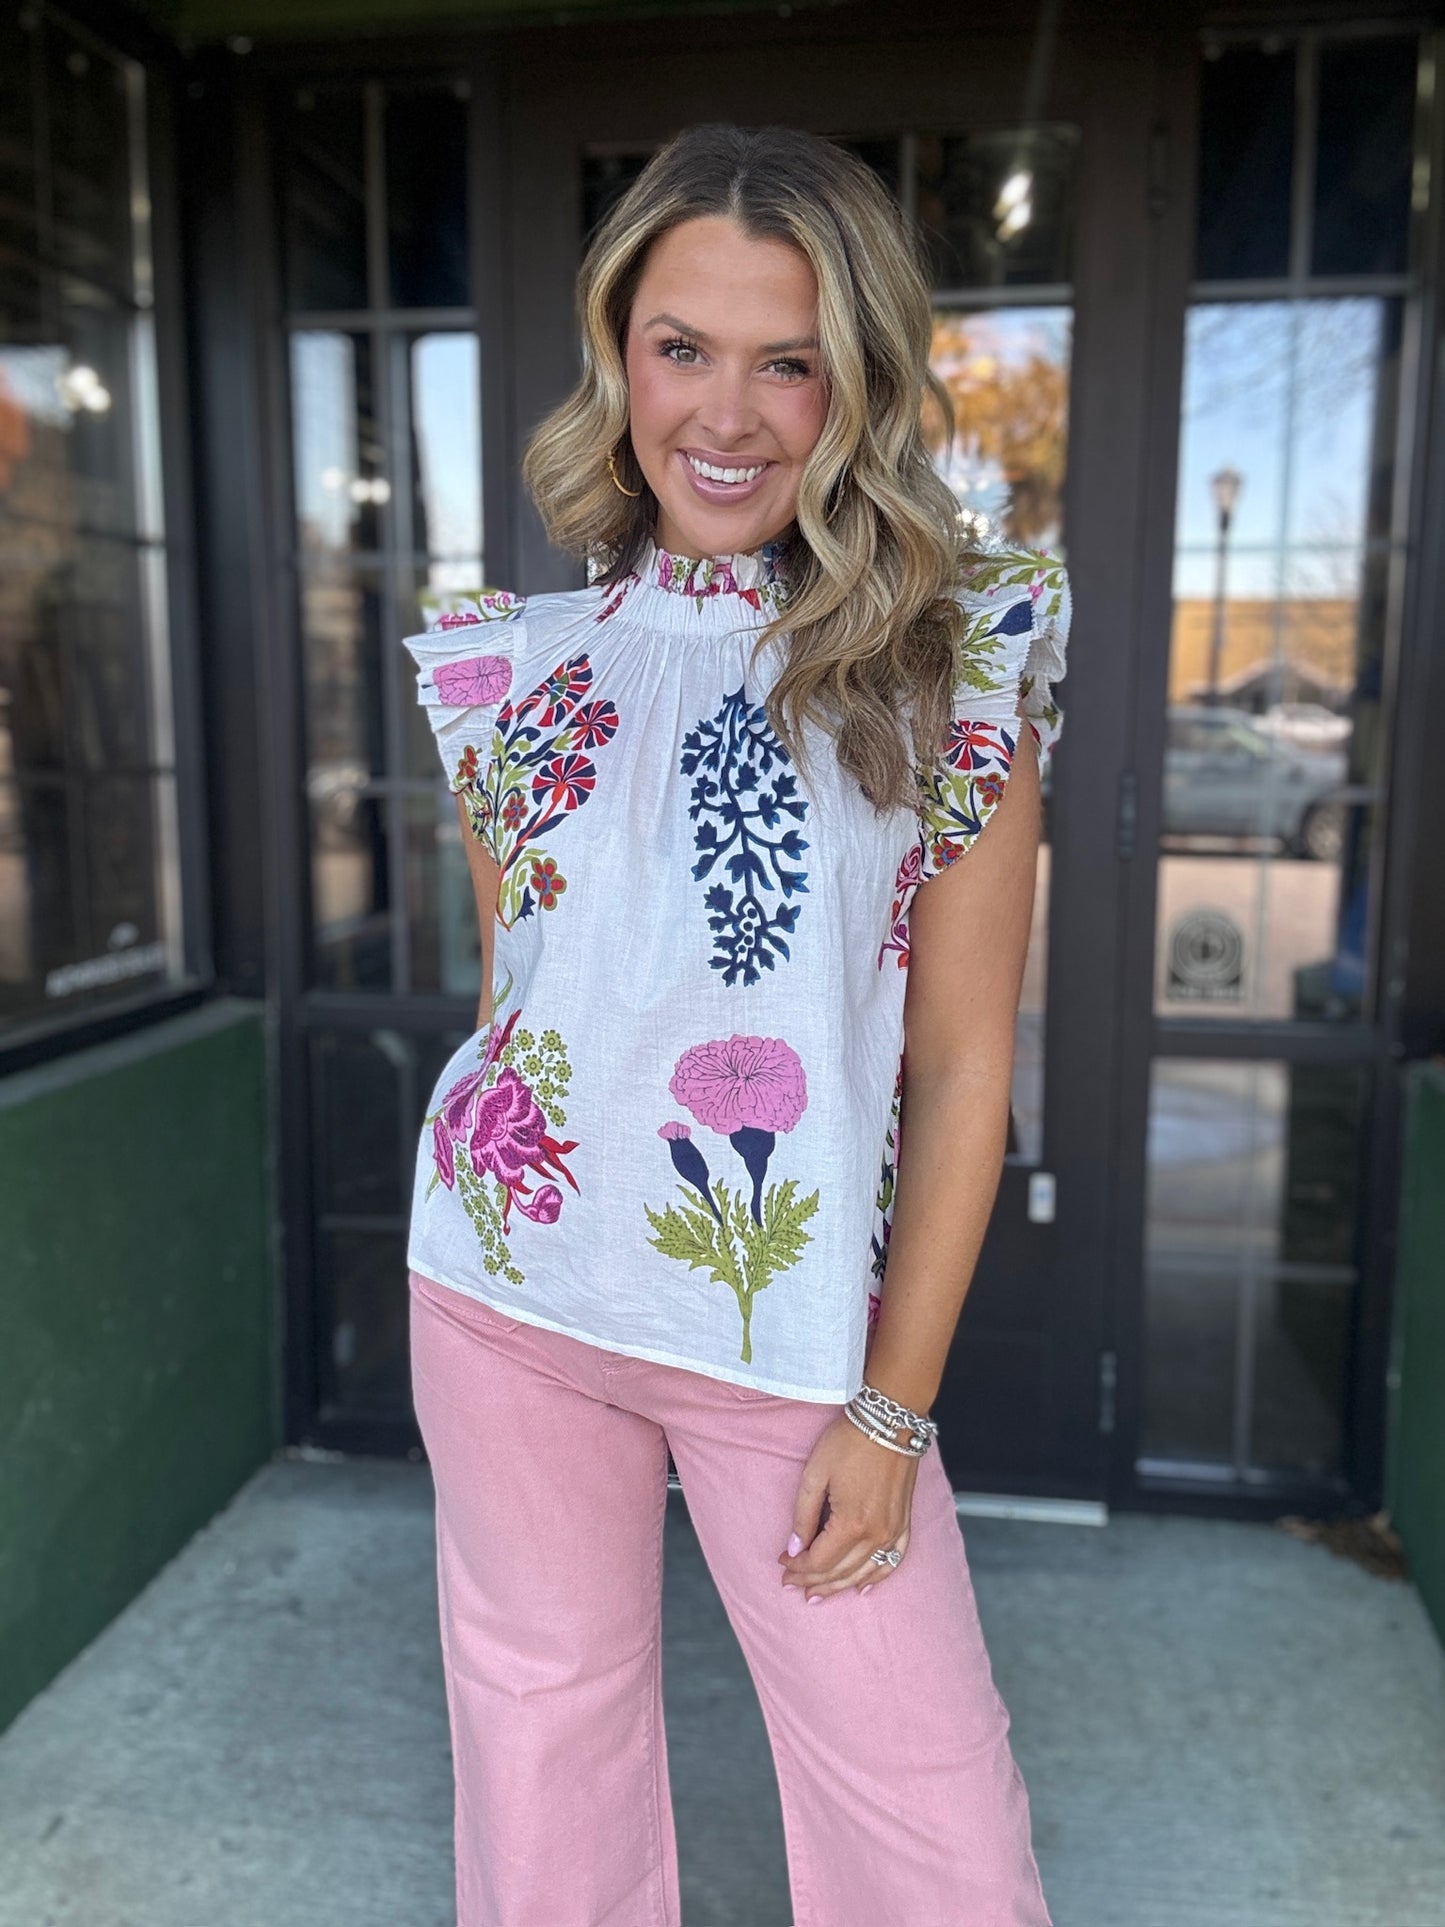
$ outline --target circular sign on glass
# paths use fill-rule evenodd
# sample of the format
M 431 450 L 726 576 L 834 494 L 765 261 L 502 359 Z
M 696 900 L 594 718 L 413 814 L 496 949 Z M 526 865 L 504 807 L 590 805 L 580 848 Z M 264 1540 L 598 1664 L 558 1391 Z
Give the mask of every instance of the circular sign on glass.
M 1242 999 L 1244 938 L 1238 925 L 1223 911 L 1199 908 L 1182 917 L 1171 932 L 1168 949 L 1166 997 L 1175 1001 L 1233 1002 Z

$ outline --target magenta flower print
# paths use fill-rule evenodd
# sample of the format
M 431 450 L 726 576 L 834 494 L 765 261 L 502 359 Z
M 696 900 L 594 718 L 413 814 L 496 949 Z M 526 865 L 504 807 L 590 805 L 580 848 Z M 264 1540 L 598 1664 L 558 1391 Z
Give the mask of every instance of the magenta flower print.
M 450 1085 L 432 1116 L 434 1177 L 431 1182 L 457 1192 L 478 1233 L 485 1270 L 520 1284 L 524 1279 L 508 1247 L 512 1209 L 536 1223 L 549 1226 L 559 1218 L 565 1196 L 555 1180 L 561 1177 L 575 1192 L 580 1187 L 564 1161 L 578 1143 L 555 1134 L 566 1122 L 561 1102 L 572 1073 L 560 1035 L 553 1029 L 537 1035 L 518 1027 L 519 1009 L 514 1008 L 504 1022 L 498 1017 L 489 1028 L 480 1065 Z
M 752 1360 L 751 1324 L 756 1296 L 779 1274 L 796 1265 L 811 1235 L 803 1228 L 819 1207 L 819 1191 L 798 1198 L 798 1181 L 792 1177 L 764 1186 L 778 1134 L 793 1131 L 807 1107 L 806 1074 L 797 1052 L 782 1039 L 736 1035 L 692 1046 L 679 1057 L 669 1082 L 670 1093 L 703 1125 L 726 1139 L 741 1160 L 749 1182 L 733 1186 L 713 1176 L 686 1126 L 672 1120 L 658 1128 L 680 1182 L 677 1201 L 661 1211 L 643 1207 L 655 1235 L 647 1241 L 665 1256 L 700 1268 L 734 1293 L 742 1319 L 741 1362 Z
M 499 702 L 507 695 L 511 680 L 511 665 L 507 658 L 496 655 L 482 656 L 440 665 L 433 671 L 433 679 L 437 690 L 445 702 L 461 707 L 480 706 Z
M 679 1058 L 668 1089 L 701 1123 L 725 1136 L 747 1125 L 764 1131 L 792 1131 L 807 1105 L 806 1078 L 798 1054 L 782 1039 L 737 1035 L 690 1048 Z

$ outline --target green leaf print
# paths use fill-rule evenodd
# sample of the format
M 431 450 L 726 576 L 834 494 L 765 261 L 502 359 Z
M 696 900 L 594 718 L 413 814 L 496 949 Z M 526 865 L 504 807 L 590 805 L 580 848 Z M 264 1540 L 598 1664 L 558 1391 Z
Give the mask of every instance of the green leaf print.
M 693 1203 L 684 1191 L 682 1203 L 671 1205 L 660 1213 L 644 1205 L 646 1216 L 659 1235 L 647 1241 L 664 1255 L 688 1264 L 690 1269 L 707 1266 L 713 1282 L 729 1286 L 737 1300 L 743 1323 L 740 1362 L 751 1363 L 751 1317 L 755 1298 L 777 1275 L 797 1262 L 810 1236 L 802 1227 L 818 1208 L 820 1193 L 816 1190 L 801 1200 L 796 1199 L 796 1179 L 768 1186 L 763 1202 L 761 1224 L 752 1218 L 746 1187 L 734 1192 L 720 1180 L 713 1185 L 721 1220 Z

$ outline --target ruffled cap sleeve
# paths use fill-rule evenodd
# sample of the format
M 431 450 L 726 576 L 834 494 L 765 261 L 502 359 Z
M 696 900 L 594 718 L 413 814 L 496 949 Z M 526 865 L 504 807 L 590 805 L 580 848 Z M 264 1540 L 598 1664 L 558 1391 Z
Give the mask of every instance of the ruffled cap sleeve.
M 925 881 L 970 849 L 1002 799 L 1022 727 L 1032 730 L 1041 758 L 1050 754 L 1063 723 L 1052 686 L 1063 679 L 1072 606 L 1067 574 L 1059 558 L 1039 549 L 996 549 L 976 554 L 965 570 L 958 597 L 965 616 L 954 691 L 952 724 L 936 765 L 920 775 L 921 798 L 919 882 Z
M 503 589 L 437 592 L 422 601 L 426 631 L 404 638 L 404 645 L 418 665 L 418 696 L 432 729 L 450 789 L 458 793 L 484 784 L 497 717 L 511 690 L 519 621 L 525 608 L 525 598 Z

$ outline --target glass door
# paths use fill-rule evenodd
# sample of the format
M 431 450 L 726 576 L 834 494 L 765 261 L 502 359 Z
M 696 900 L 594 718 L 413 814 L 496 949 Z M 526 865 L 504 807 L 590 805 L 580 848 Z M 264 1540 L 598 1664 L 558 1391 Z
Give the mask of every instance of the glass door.
M 1414 232 L 1430 187 L 1421 102 L 1429 84 L 1415 35 L 1307 34 L 1210 42 L 1203 49 L 1195 280 L 1186 323 L 1168 683 L 1153 733 L 1162 743 L 1144 1225 L 1140 1415 L 1132 1452 L 1139 1481 L 1247 1491 L 1346 1481 L 1379 1013 L 1381 876 L 1388 834 L 1388 749 L 1404 580 L 1418 269 Z

